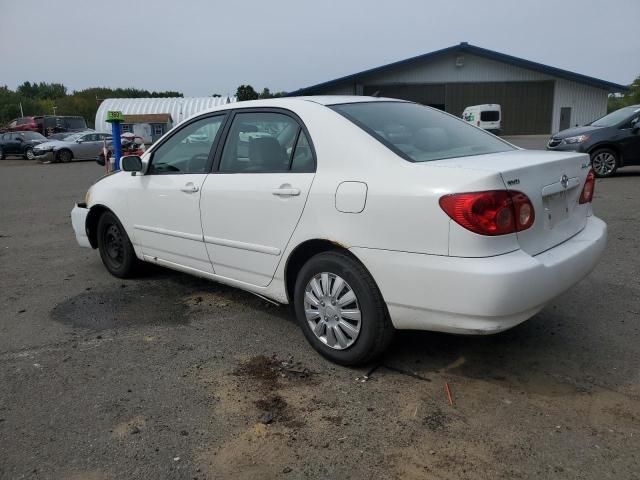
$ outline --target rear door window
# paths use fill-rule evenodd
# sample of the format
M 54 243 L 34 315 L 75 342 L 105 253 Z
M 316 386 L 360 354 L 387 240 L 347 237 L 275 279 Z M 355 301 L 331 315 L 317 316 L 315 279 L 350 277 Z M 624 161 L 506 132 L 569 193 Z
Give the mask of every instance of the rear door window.
M 482 111 L 480 115 L 480 120 L 484 122 L 492 122 L 499 121 L 500 117 L 500 115 L 499 111 Z
M 292 118 L 284 114 L 272 112 L 248 112 L 236 114 L 234 118 L 225 143 L 220 163 L 219 171 L 227 173 L 251 173 L 284 172 L 289 171 L 296 141 L 300 130 L 298 123 Z

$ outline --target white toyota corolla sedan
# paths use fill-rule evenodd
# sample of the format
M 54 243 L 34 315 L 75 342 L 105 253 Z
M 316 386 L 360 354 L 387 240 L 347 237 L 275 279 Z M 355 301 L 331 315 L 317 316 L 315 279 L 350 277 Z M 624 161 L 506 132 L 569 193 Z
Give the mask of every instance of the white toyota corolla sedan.
M 283 304 L 293 304 L 298 322 L 311 345 L 325 357 L 345 365 L 366 363 L 385 349 L 395 329 L 419 329 L 465 334 L 494 334 L 523 322 L 590 272 L 598 262 L 606 243 L 606 224 L 592 214 L 591 204 L 595 182 L 588 155 L 569 152 L 525 151 L 441 111 L 413 103 L 391 99 L 334 96 L 287 98 L 230 104 L 195 116 L 168 132 L 141 157 L 123 157 L 123 171 L 103 177 L 89 189 L 85 201 L 72 210 L 73 225 L 79 245 L 98 249 L 104 265 L 116 277 L 132 276 L 139 261 L 150 262 L 238 287 Z

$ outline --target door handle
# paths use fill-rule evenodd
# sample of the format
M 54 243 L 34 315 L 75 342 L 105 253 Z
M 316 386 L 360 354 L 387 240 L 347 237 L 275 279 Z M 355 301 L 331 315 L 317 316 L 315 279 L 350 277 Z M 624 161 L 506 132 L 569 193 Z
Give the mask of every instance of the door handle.
M 297 196 L 301 194 L 300 189 L 294 188 L 279 188 L 272 190 L 272 194 L 278 196 Z
M 199 189 L 196 185 L 191 182 L 186 183 L 181 189 L 182 192 L 189 193 L 195 193 L 199 191 Z

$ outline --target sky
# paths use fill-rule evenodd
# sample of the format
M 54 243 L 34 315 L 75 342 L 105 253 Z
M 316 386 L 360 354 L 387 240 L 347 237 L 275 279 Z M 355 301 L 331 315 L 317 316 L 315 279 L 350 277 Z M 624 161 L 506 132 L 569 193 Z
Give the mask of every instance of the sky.
M 256 90 L 289 91 L 463 42 L 617 83 L 630 84 L 640 73 L 640 0 L 503 0 L 421 0 L 366 1 L 250 0 L 235 1 L 199 0 L 0 0 L 0 84 L 13 89 L 26 80 L 63 83 L 70 90 L 99 86 L 182 91 L 186 96 L 233 95 L 239 84 L 251 84 Z

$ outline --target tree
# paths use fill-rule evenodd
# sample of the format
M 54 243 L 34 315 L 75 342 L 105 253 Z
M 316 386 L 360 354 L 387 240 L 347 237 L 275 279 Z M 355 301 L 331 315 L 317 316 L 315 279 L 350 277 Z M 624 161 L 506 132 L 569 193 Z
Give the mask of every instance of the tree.
M 76 91 L 71 94 L 67 93 L 67 89 L 63 84 L 40 82 L 33 82 L 25 81 L 14 91 L 5 86 L 0 86 L 0 126 L 4 126 L 9 121 L 21 115 L 20 104 L 25 115 L 51 115 L 55 112 L 59 115 L 82 115 L 89 126 L 93 126 L 95 115 L 102 100 L 106 98 L 165 97 L 183 97 L 182 92 L 172 91 L 151 91 L 133 88 L 115 88 L 97 87 Z
M 286 92 L 279 92 L 271 93 L 269 88 L 265 87 L 262 92 L 259 96 L 260 99 L 277 98 L 282 97 L 286 95 Z
M 631 105 L 640 104 L 640 74 L 629 86 L 629 90 L 623 94 L 610 94 L 608 100 L 608 112 L 614 111 L 626 106 Z
M 237 89 L 236 96 L 238 101 L 254 100 L 259 98 L 258 94 L 251 85 L 240 85 Z

